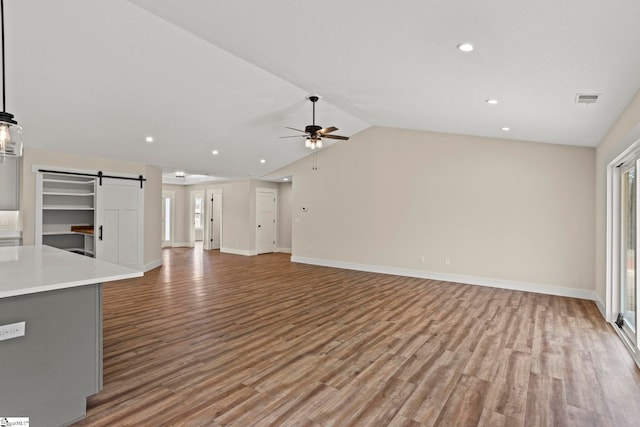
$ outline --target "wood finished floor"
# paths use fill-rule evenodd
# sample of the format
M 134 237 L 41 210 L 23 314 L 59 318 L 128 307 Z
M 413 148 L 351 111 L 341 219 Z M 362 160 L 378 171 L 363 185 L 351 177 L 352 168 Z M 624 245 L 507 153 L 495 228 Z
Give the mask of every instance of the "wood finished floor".
M 104 290 L 104 389 L 88 401 L 86 418 L 74 426 L 216 426 L 220 425 L 375 426 L 637 426 L 640 419 L 640 374 L 610 326 L 604 322 L 593 302 L 521 292 L 296 264 L 285 253 L 247 257 L 177 248 L 163 251 L 164 265 L 141 278 L 107 284 Z

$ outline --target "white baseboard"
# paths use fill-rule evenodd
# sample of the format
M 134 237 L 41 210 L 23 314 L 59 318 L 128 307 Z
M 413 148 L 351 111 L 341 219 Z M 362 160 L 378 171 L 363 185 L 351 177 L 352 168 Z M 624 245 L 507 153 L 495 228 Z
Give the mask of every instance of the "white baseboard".
M 292 256 L 290 261 L 300 263 L 369 272 L 427 279 L 474 285 L 491 287 L 567 297 L 590 300 L 594 300 L 602 313 L 604 307 L 595 291 L 562 287 L 551 285 L 526 282 L 451 274 L 401 268 L 354 263 L 304 257 Z
M 192 247 L 189 242 L 174 242 L 171 247 Z
M 282 248 L 280 247 L 276 249 L 276 252 L 283 253 L 292 253 L 292 248 Z
M 603 318 L 603 319 L 607 320 L 606 317 L 606 309 L 604 304 L 597 293 L 595 291 L 594 293 L 594 297 L 593 299 L 599 311 Z
M 225 253 L 238 255 L 249 256 L 253 256 L 257 255 L 257 251 L 244 250 L 232 248 L 226 248 L 222 247 L 220 250 L 221 253 Z
M 147 272 L 162 265 L 162 259 L 158 259 L 154 261 L 145 265 L 144 268 L 144 272 Z

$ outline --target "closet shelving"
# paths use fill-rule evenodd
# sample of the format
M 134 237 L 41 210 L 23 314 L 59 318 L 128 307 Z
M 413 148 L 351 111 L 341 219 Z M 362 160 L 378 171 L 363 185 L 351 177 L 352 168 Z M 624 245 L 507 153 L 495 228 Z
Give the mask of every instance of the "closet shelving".
M 38 173 L 37 190 L 37 203 L 36 210 L 38 217 L 36 223 L 36 244 L 42 244 L 93 257 L 95 253 L 94 229 L 95 219 L 95 200 L 96 182 L 94 178 L 88 177 L 49 173 Z M 80 232 L 71 230 L 75 226 L 84 226 L 84 230 Z

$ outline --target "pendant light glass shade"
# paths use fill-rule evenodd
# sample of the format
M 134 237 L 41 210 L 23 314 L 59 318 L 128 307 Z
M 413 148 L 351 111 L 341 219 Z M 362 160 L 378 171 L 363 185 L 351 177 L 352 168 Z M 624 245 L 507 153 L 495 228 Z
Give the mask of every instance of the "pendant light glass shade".
M 13 118 L 12 114 L 4 112 L 0 112 L 0 156 L 14 156 L 18 157 L 22 156 L 22 151 L 23 147 L 22 140 L 22 127 L 17 124 Z
M 2 110 L 0 113 L 0 157 L 13 156 L 18 157 L 22 156 L 22 128 L 14 118 L 13 114 L 6 112 L 5 100 L 6 96 L 5 71 L 4 33 L 4 1 L 0 0 L 1 38 L 2 74 Z

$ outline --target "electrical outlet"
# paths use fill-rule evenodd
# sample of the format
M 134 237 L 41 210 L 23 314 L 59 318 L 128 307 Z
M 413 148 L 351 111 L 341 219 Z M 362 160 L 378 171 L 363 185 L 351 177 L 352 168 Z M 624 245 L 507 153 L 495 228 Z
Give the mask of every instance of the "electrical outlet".
M 420 262 L 423 263 L 425 263 L 425 256 L 421 256 L 420 258 Z
M 446 259 L 445 257 L 445 261 L 444 261 L 446 265 L 450 265 L 451 263 L 451 259 L 447 257 Z
M 9 225 L 9 221 L 8 218 L 0 218 L 0 226 L 7 226 Z
M 22 322 L 14 323 L 0 326 L 0 341 L 5 340 L 21 337 L 25 335 L 25 328 L 26 322 Z

